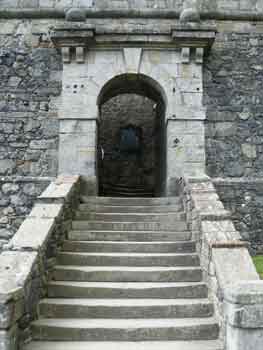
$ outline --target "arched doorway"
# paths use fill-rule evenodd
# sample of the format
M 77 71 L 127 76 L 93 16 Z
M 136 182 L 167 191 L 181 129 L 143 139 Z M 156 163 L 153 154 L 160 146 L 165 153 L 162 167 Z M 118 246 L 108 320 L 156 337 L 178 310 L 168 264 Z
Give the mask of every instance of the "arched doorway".
M 98 144 L 98 166 L 99 194 L 105 196 L 160 196 L 163 190 L 165 175 L 165 144 L 166 140 L 165 135 L 165 111 L 166 103 L 164 94 L 159 84 L 152 79 L 142 74 L 123 74 L 112 79 L 104 85 L 98 99 L 98 103 L 100 114 L 99 121 Z

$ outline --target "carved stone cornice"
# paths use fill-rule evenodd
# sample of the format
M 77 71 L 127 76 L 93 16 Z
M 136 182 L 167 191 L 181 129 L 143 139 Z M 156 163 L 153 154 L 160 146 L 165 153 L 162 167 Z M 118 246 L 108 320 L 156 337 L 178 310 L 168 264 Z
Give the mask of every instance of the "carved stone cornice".
M 89 45 L 95 41 L 95 28 L 91 26 L 86 24 L 74 23 L 58 26 L 51 28 L 50 33 L 50 37 L 52 41 L 56 47 L 85 47 Z
M 170 47 L 177 48 L 181 51 L 182 63 L 189 63 L 194 57 L 195 63 L 202 64 L 205 51 L 210 49 L 215 39 L 216 33 L 216 27 L 212 25 L 207 25 L 200 23 L 186 23 L 180 24 L 172 28 L 164 34 L 160 34 L 145 32 L 138 33 L 133 31 L 121 32 L 122 33 L 110 32 L 96 33 L 95 27 L 84 23 L 75 23 L 72 22 L 51 28 L 50 33 L 50 37 L 55 47 L 62 48 L 63 59 L 64 63 L 70 63 L 72 57 L 76 57 L 76 63 L 85 63 L 85 52 L 90 46 L 100 45 L 129 47 L 135 44 L 141 47 L 160 47 L 164 49 Z

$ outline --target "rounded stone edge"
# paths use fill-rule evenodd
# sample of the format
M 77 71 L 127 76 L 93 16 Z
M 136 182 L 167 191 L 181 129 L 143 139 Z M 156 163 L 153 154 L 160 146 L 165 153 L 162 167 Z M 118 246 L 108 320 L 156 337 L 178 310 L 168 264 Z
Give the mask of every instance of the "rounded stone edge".
M 65 17 L 66 21 L 73 22 L 85 22 L 86 20 L 86 13 L 84 9 L 78 8 L 71 8 L 65 11 Z
M 225 300 L 230 303 L 234 304 L 249 305 L 259 304 L 263 304 L 263 281 L 259 280 L 254 280 L 256 281 L 240 281 L 234 284 L 229 285 L 226 289 L 224 294 L 225 296 Z
M 178 19 L 180 16 L 180 12 L 173 10 L 151 10 L 147 9 L 145 10 L 141 9 L 125 10 L 104 10 L 93 8 L 94 9 L 83 8 L 83 12 L 85 12 L 87 18 L 142 18 L 165 19 Z M 0 9 L 0 19 L 61 19 L 65 18 L 65 10 L 61 9 L 40 8 L 36 9 L 16 9 L 7 7 Z M 232 11 L 231 13 L 224 11 L 201 11 L 200 16 L 202 20 L 213 20 L 246 21 L 263 22 L 263 12 L 256 12 Z
M 200 13 L 194 8 L 188 8 L 184 10 L 183 10 L 181 14 L 180 15 L 180 22 L 186 23 L 189 22 L 199 23 L 201 20 Z

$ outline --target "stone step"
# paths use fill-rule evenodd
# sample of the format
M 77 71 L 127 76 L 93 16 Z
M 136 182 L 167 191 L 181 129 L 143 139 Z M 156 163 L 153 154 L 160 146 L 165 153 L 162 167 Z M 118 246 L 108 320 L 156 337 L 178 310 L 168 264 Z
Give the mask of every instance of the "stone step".
M 155 241 L 167 241 L 171 242 L 184 241 L 191 240 L 193 234 L 189 231 L 140 231 L 119 231 L 105 230 L 101 231 L 95 230 L 71 230 L 68 234 L 68 239 L 78 241 L 114 241 L 131 242 L 146 241 L 150 242 Z
M 219 329 L 218 324 L 214 318 L 199 318 L 177 319 L 55 319 L 41 319 L 36 321 L 31 324 L 32 334 L 33 340 L 50 340 L 59 341 L 63 340 L 72 341 L 127 341 L 182 340 L 210 340 L 218 338 Z
M 177 212 L 182 210 L 182 204 L 172 205 L 159 205 L 161 206 L 154 205 L 138 206 L 134 205 L 128 206 L 114 205 L 92 204 L 80 204 L 78 210 L 80 212 L 89 213 L 87 212 L 110 213 L 165 213 L 169 211 L 170 212 Z
M 39 314 L 40 318 L 112 318 L 110 319 L 119 318 L 127 319 L 132 318 L 182 318 L 205 317 L 210 317 L 213 313 L 213 304 L 206 299 L 128 299 L 43 299 L 39 305 Z
M 98 282 L 92 282 L 54 281 L 48 283 L 48 296 L 58 298 L 109 298 L 113 299 L 118 298 L 176 298 L 180 299 L 181 298 L 207 298 L 208 294 L 208 290 L 206 284 L 202 282 L 178 282 L 162 283 L 158 282 L 152 283 L 146 282 L 138 283 L 130 282 L 126 283 Z
M 113 197 L 124 197 L 128 198 L 133 197 L 147 197 L 152 198 L 154 194 L 154 192 L 152 191 L 131 191 L 115 189 L 105 189 L 104 191 L 104 195 L 105 195 Z
M 62 250 L 69 252 L 123 252 L 130 253 L 134 252 L 147 253 L 191 253 L 195 252 L 196 246 L 195 241 L 169 242 L 130 242 L 106 241 L 75 241 L 67 240 L 63 242 Z
M 149 206 L 156 205 L 154 206 L 167 205 L 176 205 L 182 202 L 181 198 L 179 197 L 153 197 L 149 198 L 141 197 L 142 198 L 136 197 L 132 198 L 118 197 L 97 197 L 91 196 L 87 197 L 82 195 L 81 200 L 82 203 L 91 204 L 97 204 L 117 206 Z
M 22 350 L 223 350 L 224 348 L 223 344 L 218 340 L 208 340 L 206 341 L 158 341 L 150 342 L 152 341 L 142 342 L 87 342 L 52 342 L 34 341 L 30 343 L 25 345 Z
M 202 270 L 198 267 L 139 267 L 117 266 L 66 266 L 58 265 L 54 267 L 53 275 L 55 280 L 60 281 L 79 281 L 102 282 L 198 282 L 202 280 Z
M 100 230 L 105 231 L 109 230 L 124 231 L 188 231 L 187 223 L 184 221 L 178 221 L 170 219 L 168 220 L 160 221 L 156 222 L 152 221 L 153 222 L 118 222 L 96 221 L 80 221 L 76 220 L 72 221 L 72 230 Z
M 59 265 L 71 265 L 88 266 L 86 265 L 95 266 L 163 266 L 198 266 L 200 263 L 198 254 L 188 254 L 166 253 L 87 253 L 83 252 L 79 253 L 73 252 L 59 252 L 57 255 L 57 261 Z
M 158 222 L 169 221 L 167 222 L 176 221 L 185 221 L 186 217 L 185 213 L 183 212 L 169 213 L 171 212 L 161 213 L 106 213 L 108 212 L 101 213 L 89 212 L 77 211 L 75 217 L 76 220 L 85 220 L 111 222 Z

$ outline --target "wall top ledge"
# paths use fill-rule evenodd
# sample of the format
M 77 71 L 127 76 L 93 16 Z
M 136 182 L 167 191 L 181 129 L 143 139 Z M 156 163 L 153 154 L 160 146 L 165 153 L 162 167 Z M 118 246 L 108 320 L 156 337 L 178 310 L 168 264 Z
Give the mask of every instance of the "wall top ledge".
M 230 286 L 226 289 L 225 296 L 226 301 L 235 304 L 251 305 L 256 304 L 263 304 L 263 281 L 240 281 Z
M 139 8 L 127 9 L 115 9 L 111 10 L 95 8 L 87 8 L 80 8 L 85 12 L 86 18 L 147 18 L 170 19 L 178 19 L 181 12 L 173 9 L 143 9 Z M 30 18 L 34 19 L 45 18 L 49 19 L 52 18 L 65 18 L 67 8 L 34 7 L 28 8 L 10 7 L 0 8 L 0 18 L 9 19 L 19 19 Z M 241 21 L 263 21 L 263 12 L 259 11 L 238 11 L 240 10 L 226 11 L 223 10 L 219 11 L 201 11 L 200 14 L 201 20 L 218 20 Z

